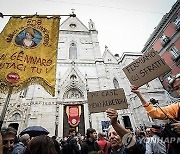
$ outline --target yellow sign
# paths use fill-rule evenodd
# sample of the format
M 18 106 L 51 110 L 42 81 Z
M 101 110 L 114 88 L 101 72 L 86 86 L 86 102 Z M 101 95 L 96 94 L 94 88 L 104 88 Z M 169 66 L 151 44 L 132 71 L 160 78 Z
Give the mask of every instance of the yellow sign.
M 10 86 L 13 86 L 13 92 L 17 92 L 25 88 L 31 84 L 39 84 L 43 86 L 51 95 L 55 96 L 55 82 L 57 54 L 57 49 L 59 33 L 59 20 L 60 22 L 59 16 L 48 17 L 44 16 L 27 16 L 23 18 L 20 16 L 14 16 L 16 17 L 11 17 L 9 21 L 2 32 L 0 36 L 0 84 L 1 86 L 0 91 L 6 94 Z

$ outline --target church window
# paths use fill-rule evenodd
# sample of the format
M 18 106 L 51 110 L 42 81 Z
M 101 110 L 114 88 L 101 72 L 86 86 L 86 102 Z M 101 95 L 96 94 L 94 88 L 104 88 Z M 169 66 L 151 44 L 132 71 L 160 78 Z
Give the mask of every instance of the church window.
M 74 75 L 71 75 L 70 79 L 72 80 L 76 80 L 77 79 L 76 75 L 72 74 Z
M 75 89 L 73 89 L 69 90 L 69 91 L 65 93 L 64 98 L 67 99 L 75 99 L 83 97 L 82 96 L 82 95 L 79 90 Z
M 119 84 L 116 78 L 113 79 L 114 88 L 117 89 L 119 88 Z
M 73 24 L 73 23 L 69 25 L 71 28 L 75 28 L 76 26 L 76 24 Z
M 21 91 L 19 97 L 21 98 L 25 98 L 28 90 L 28 88 L 24 89 L 26 90 Z
M 69 58 L 72 59 L 77 59 L 77 48 L 75 43 L 71 43 L 70 45 L 69 52 Z
M 16 113 L 12 115 L 11 120 L 12 121 L 22 120 L 21 119 L 21 115 L 18 113 Z

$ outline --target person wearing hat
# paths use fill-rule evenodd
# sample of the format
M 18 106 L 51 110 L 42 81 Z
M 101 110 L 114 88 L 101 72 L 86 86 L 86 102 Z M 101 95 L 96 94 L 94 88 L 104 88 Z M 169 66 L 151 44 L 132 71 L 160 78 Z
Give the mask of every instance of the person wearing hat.
M 146 100 L 142 94 L 138 89 L 139 88 L 131 84 L 131 92 L 136 93 L 139 98 L 142 104 L 142 105 L 145 109 L 147 113 L 151 118 L 156 119 L 164 120 L 165 119 L 173 120 L 173 124 L 170 125 L 179 136 L 180 134 L 180 102 L 174 103 L 160 108 L 155 107 Z M 169 82 L 170 87 L 172 88 L 173 92 L 180 96 L 180 73 L 171 78 L 171 80 Z M 179 152 L 180 154 L 180 150 L 179 148 Z M 168 151 L 168 153 L 172 153 Z M 179 145 L 178 143 L 176 144 Z M 175 149 L 178 150 L 177 148 Z M 177 147 L 179 146 L 175 146 Z
M 152 136 L 153 137 L 147 138 L 146 145 L 146 150 L 145 154 L 153 154 L 151 153 L 158 154 L 166 154 L 166 146 L 165 142 L 162 141 L 159 136 L 161 133 L 161 127 L 157 125 L 152 125 L 152 127 L 150 129 Z
M 25 29 L 25 38 L 22 39 L 16 42 L 17 45 L 20 45 L 26 48 L 32 48 L 37 46 L 37 45 L 33 40 L 34 36 L 35 38 L 35 33 L 33 29 L 34 28 L 29 27 Z

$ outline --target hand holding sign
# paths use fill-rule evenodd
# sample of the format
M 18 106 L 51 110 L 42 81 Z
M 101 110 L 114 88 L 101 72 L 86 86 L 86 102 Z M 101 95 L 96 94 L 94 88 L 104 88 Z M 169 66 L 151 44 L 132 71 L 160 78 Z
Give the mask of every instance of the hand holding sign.
M 131 85 L 131 92 L 132 92 L 138 95 L 140 92 L 137 86 Z
M 137 95 L 141 101 L 142 105 L 145 107 L 149 106 L 149 104 L 144 97 L 140 91 L 137 86 L 131 85 L 131 92 L 136 93 L 134 94 L 138 94 Z
M 111 108 L 109 108 L 106 110 L 107 116 L 108 117 L 109 117 L 111 121 L 111 123 L 112 125 L 117 123 L 118 114 L 117 111 Z

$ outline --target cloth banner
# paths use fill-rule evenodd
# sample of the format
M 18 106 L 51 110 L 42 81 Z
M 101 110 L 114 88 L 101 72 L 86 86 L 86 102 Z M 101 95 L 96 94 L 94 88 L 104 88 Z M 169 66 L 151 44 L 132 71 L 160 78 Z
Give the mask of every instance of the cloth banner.
M 50 17 L 44 16 L 40 16 L 34 15 L 36 16 L 27 16 L 23 17 L 19 16 L 15 16 L 11 17 L 9 21 L 3 30 L 0 35 L 0 83 L 1 89 L 0 87 L 0 92 L 7 93 L 10 86 L 14 87 L 13 88 L 13 93 L 18 92 L 24 89 L 31 84 L 38 84 L 42 85 L 47 92 L 54 96 L 55 94 L 55 82 L 57 54 L 57 49 L 59 33 L 59 26 L 60 16 L 54 16 Z
M 66 106 L 66 113 L 68 117 L 68 122 L 72 127 L 76 127 L 79 123 L 80 121 L 81 110 L 81 106 Z

